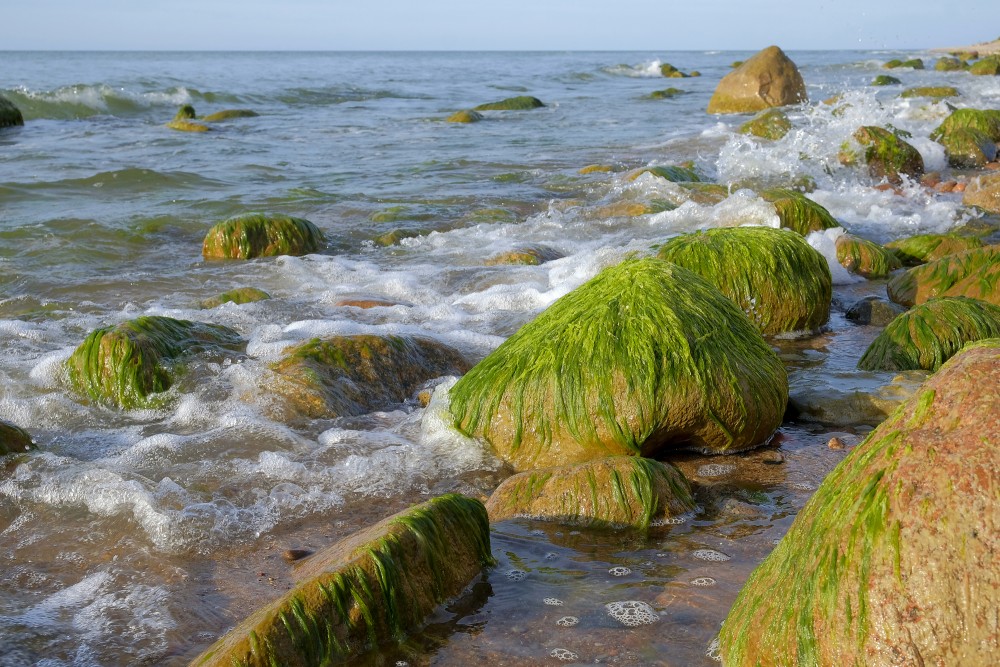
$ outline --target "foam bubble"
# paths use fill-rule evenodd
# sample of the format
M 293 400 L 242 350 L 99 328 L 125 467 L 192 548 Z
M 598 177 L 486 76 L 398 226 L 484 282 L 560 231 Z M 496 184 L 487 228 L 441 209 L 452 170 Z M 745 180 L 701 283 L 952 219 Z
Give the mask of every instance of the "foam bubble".
M 713 586 L 716 584 L 716 580 L 710 577 L 698 577 L 690 581 L 690 585 L 705 587 Z
M 722 662 L 721 646 L 719 637 L 715 637 L 706 649 L 706 656 L 716 662 Z
M 558 659 L 562 661 L 573 661 L 577 660 L 579 656 L 573 652 L 563 648 L 555 648 L 550 652 L 550 656 Z
M 543 600 L 543 604 L 550 606 L 563 606 L 564 602 L 560 599 L 551 597 L 548 597 Z
M 571 627 L 577 625 L 579 622 L 579 618 L 572 616 L 564 616 L 557 620 L 556 624 L 562 627 Z
M 526 579 L 528 575 L 526 571 L 518 569 L 510 569 L 505 572 L 505 575 L 508 580 L 515 582 L 520 582 Z
M 730 560 L 731 557 L 721 552 L 710 549 L 699 549 L 692 552 L 692 556 L 698 559 L 713 562 L 724 562 Z
M 622 566 L 616 566 L 609 569 L 609 574 L 616 577 L 621 577 L 629 575 L 632 571 L 630 568 Z
M 605 609 L 610 616 L 624 625 L 628 627 L 635 627 L 655 623 L 659 621 L 659 616 L 649 604 L 641 601 L 630 600 L 628 601 L 619 601 L 606 604 Z
M 703 477 L 718 477 L 728 475 L 736 470 L 736 466 L 731 464 L 720 464 L 714 463 L 701 466 L 697 469 L 696 474 Z

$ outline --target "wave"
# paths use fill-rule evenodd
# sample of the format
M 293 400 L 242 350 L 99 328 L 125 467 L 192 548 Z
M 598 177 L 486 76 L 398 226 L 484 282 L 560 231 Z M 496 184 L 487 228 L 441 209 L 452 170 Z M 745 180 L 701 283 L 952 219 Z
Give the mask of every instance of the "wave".
M 0 202 L 37 199 L 41 197 L 52 196 L 63 197 L 69 191 L 92 193 L 98 190 L 102 191 L 148 193 L 161 190 L 180 189 L 202 189 L 225 186 L 221 182 L 189 172 L 179 171 L 158 172 L 154 170 L 138 168 L 127 168 L 98 173 L 88 177 L 65 179 L 53 181 L 25 183 L 11 182 L 0 183 Z
M 69 120 L 103 115 L 126 116 L 141 114 L 151 109 L 165 107 L 174 108 L 184 104 L 194 104 L 199 102 L 236 104 L 242 101 L 238 96 L 224 93 L 204 92 L 181 86 L 158 90 L 136 91 L 101 83 L 97 84 L 77 84 L 64 86 L 51 90 L 33 90 L 23 86 L 1 92 L 20 109 L 26 120 L 42 119 Z
M 433 99 L 431 96 L 408 94 L 390 90 L 370 89 L 354 86 L 337 85 L 323 88 L 293 88 L 277 96 L 277 101 L 290 106 L 330 105 L 351 102 L 362 102 L 381 99 Z

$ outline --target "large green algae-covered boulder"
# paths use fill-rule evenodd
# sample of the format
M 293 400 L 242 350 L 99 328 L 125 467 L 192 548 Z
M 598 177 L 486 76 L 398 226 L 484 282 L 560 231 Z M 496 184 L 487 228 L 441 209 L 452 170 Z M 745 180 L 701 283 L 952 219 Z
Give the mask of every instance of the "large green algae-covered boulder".
M 937 260 L 946 256 L 983 246 L 982 241 L 976 237 L 950 233 L 946 234 L 921 234 L 889 242 L 885 247 L 889 249 L 907 266 L 913 266 Z
M 899 97 L 904 99 L 911 98 L 918 98 L 922 97 L 939 99 L 959 96 L 959 92 L 955 87 L 947 86 L 923 86 L 917 87 L 909 88 L 900 93 Z
M 487 513 L 480 501 L 449 493 L 396 514 L 316 554 L 301 566 L 301 582 L 279 599 L 258 610 L 191 662 L 191 667 L 312 667 L 343 664 L 349 659 L 386 644 L 396 643 L 421 625 L 441 603 L 461 593 L 492 561 Z
M 955 130 L 962 128 L 972 128 L 983 132 L 995 141 L 1000 141 L 1000 110 L 966 109 L 954 110 L 929 136 L 936 141 Z
M 24 126 L 23 116 L 20 110 L 14 104 L 0 94 L 0 128 L 15 126 Z
M 984 58 L 970 65 L 969 70 L 970 74 L 982 76 L 984 75 L 991 76 L 1000 75 L 1000 55 L 993 55 Z
M 841 226 L 825 207 L 811 200 L 801 193 L 794 190 L 775 188 L 760 191 L 759 196 L 774 205 L 782 228 L 790 229 L 805 237 L 811 233 Z
M 271 299 L 270 295 L 266 292 L 257 288 L 251 287 L 240 287 L 222 293 L 209 299 L 204 300 L 200 303 L 200 307 L 204 309 L 209 309 L 217 307 L 225 303 L 243 304 L 256 302 Z
M 840 463 L 823 482 L 769 557 L 750 575 L 723 625 L 720 638 L 723 663 L 729 667 L 758 667 L 784 665 L 993 665 L 1000 650 L 996 611 L 1000 606 L 1000 502 L 996 478 L 1000 457 L 995 415 L 1000 414 L 1000 340 L 971 344 L 928 379 L 921 389 Z
M 879 75 L 874 78 L 870 84 L 872 86 L 879 86 L 898 85 L 902 83 L 901 79 L 888 75 Z
M 203 258 L 208 259 L 240 259 L 284 255 L 303 255 L 318 251 L 324 242 L 324 236 L 315 225 L 307 220 L 280 214 L 248 213 L 232 217 L 213 226 L 207 233 L 203 243 Z
M 652 456 L 668 450 L 691 449 L 715 453 L 745 450 L 763 443 L 780 423 L 787 399 L 787 378 L 784 368 L 754 326 L 733 302 L 691 271 L 651 258 L 626 261 L 605 271 L 559 300 L 502 344 L 456 383 L 450 392 L 452 414 L 459 431 L 487 440 L 497 455 L 518 470 L 565 465 L 615 455 Z
M 778 46 L 769 46 L 744 62 L 737 68 L 725 75 L 719 83 L 707 107 L 707 113 L 753 113 L 769 108 L 801 103 L 808 101 L 804 82 L 796 66 Z
M 485 505 L 492 522 L 518 517 L 525 517 L 591 526 L 626 526 L 644 528 L 661 521 L 693 511 L 696 506 L 689 484 L 681 472 L 674 465 L 636 456 L 616 456 L 568 466 L 527 471 L 508 478 L 495 490 Z
M 935 71 L 943 71 L 947 72 L 956 71 L 962 71 L 968 69 L 969 65 L 964 61 L 955 57 L 942 57 L 937 60 L 934 67 Z
M 508 98 L 497 102 L 481 104 L 473 108 L 474 111 L 521 110 L 528 110 L 543 107 L 546 105 L 537 98 L 530 96 L 519 96 Z
M 740 125 L 738 132 L 767 139 L 776 140 L 785 136 L 792 127 L 791 122 L 783 111 L 776 109 L 769 109 L 760 113 L 752 119 Z
M 714 229 L 678 236 L 664 243 L 658 253 L 658 258 L 676 264 L 694 272 L 713 285 L 738 305 L 764 335 L 801 331 L 815 331 L 829 319 L 832 290 L 831 272 L 825 258 L 800 235 L 792 231 L 762 227 L 735 227 Z
M 970 180 L 963 195 L 963 204 L 967 206 L 975 206 L 991 213 L 1000 213 L 1000 173 L 982 174 Z
M 838 262 L 851 273 L 871 279 L 883 278 L 893 271 L 901 267 L 902 263 L 893 252 L 874 242 L 849 234 L 842 234 L 835 241 L 836 254 Z
M 908 307 L 923 303 L 936 297 L 959 296 L 976 298 L 1000 305 L 1000 245 L 992 245 L 953 254 L 911 269 L 891 279 L 887 284 L 888 297 L 895 302 Z
M 23 429 L 7 421 L 0 420 L 0 456 L 12 453 L 20 453 L 28 451 L 34 447 L 31 436 Z
M 984 339 L 1000 337 L 1000 306 L 976 299 L 961 297 L 945 297 L 931 300 L 914 307 L 891 322 L 870 345 L 858 363 L 858 368 L 865 370 L 899 371 L 920 369 L 935 371 L 968 343 Z
M 70 382 L 75 390 L 97 402 L 127 409 L 155 406 L 158 402 L 153 395 L 169 389 L 184 360 L 199 353 L 221 353 L 225 350 L 239 350 L 245 343 L 236 332 L 224 326 L 158 316 L 144 316 L 117 325 L 97 329 L 91 332 L 66 362 Z
M 903 176 L 917 178 L 924 173 L 924 164 L 922 156 L 917 149 L 891 131 L 875 126 L 863 126 L 852 135 L 864 148 L 864 157 L 870 176 L 875 179 L 885 179 L 894 184 L 900 184 Z
M 457 351 L 439 342 L 419 337 L 352 335 L 312 339 L 290 349 L 274 368 L 283 381 L 275 388 L 275 392 L 286 397 L 288 403 L 296 412 L 312 418 L 328 418 L 362 414 L 404 401 L 423 383 L 431 379 L 448 375 L 459 375 L 468 369 L 468 364 Z
M 944 146 L 949 165 L 953 167 L 979 169 L 996 159 L 997 151 L 997 143 L 983 131 L 969 127 L 956 129 L 940 137 L 938 141 Z

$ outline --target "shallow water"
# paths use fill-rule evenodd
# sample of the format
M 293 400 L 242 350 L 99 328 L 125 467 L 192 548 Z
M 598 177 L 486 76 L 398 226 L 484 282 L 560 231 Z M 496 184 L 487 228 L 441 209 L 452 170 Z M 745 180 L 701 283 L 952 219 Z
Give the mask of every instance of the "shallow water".
M 269 389 L 270 366 L 290 344 L 315 336 L 348 333 L 415 333 L 446 342 L 475 362 L 558 298 L 629 254 L 644 253 L 679 231 L 750 222 L 773 224 L 773 209 L 746 190 L 715 206 L 687 200 L 677 186 L 647 175 L 630 182 L 628 168 L 690 161 L 709 179 L 781 184 L 806 174 L 818 184 L 812 195 L 850 230 L 883 241 L 912 233 L 953 229 L 975 218 L 955 194 L 934 193 L 912 184 L 898 193 L 874 190 L 867 175 L 837 162 L 839 147 L 859 125 L 888 123 L 912 133 L 929 169 L 944 169 L 943 151 L 926 137 L 948 112 L 947 103 L 895 98 L 903 87 L 869 88 L 868 83 L 896 53 L 804 52 L 790 54 L 802 70 L 812 102 L 790 111 L 795 128 L 785 139 L 767 145 L 733 133 L 741 118 L 707 116 L 703 111 L 718 79 L 749 52 L 667 53 L 10 53 L 0 91 L 24 111 L 26 127 L 0 132 L 0 417 L 31 430 L 40 450 L 0 463 L 0 665 L 184 664 L 254 607 L 293 585 L 294 572 L 280 557 L 287 547 L 316 549 L 409 504 L 451 489 L 485 497 L 503 476 L 499 464 L 478 444 L 452 432 L 435 405 L 423 409 L 415 397 L 391 410 L 351 418 L 287 422 L 278 418 Z M 509 521 L 493 531 L 498 567 L 401 650 L 365 659 L 371 664 L 468 664 L 473 655 L 490 664 L 540 664 L 577 654 L 576 662 L 627 664 L 710 664 L 706 652 L 739 586 L 843 452 L 825 448 L 833 434 L 854 443 L 871 425 L 846 421 L 835 426 L 790 421 L 773 442 L 785 463 L 762 464 L 757 455 L 680 461 L 698 485 L 702 510 L 683 525 L 658 528 L 647 537 Z M 62 363 L 90 330 L 147 313 L 226 324 L 248 339 L 246 353 L 197 363 L 159 409 L 122 412 L 87 403 L 67 390 Z M 842 313 L 856 298 L 885 291 L 881 283 L 841 276 L 829 329 L 811 338 L 772 341 L 789 366 L 792 388 L 875 389 L 892 377 L 853 368 L 877 330 L 848 323 Z M 246 210 L 271 210 L 309 218 L 326 233 L 329 245 L 316 255 L 238 262 L 204 262 L 200 244 L 210 224 Z M 955 106 L 1000 107 L 1000 87 L 988 77 L 897 69 L 906 86 L 947 82 L 963 92 Z M 186 102 L 203 115 L 225 108 L 251 108 L 262 115 L 224 122 L 207 134 L 176 133 L 163 125 Z M 496 112 L 468 127 L 442 122 L 453 111 L 519 94 L 534 94 L 548 105 L 532 112 Z M 539 266 L 485 266 L 489 257 L 525 245 L 544 245 L 562 257 Z M 659 616 L 655 624 L 628 628 L 606 615 L 606 603 L 645 601 Z M 265 289 L 272 300 L 201 310 L 199 301 L 243 284 Z M 660 61 L 703 73 L 699 78 L 667 79 L 657 76 Z M 336 304 L 349 297 L 379 298 L 398 305 L 365 310 Z M 412 235 L 387 248 L 372 243 L 377 235 L 398 229 Z M 669 100 L 648 100 L 648 93 L 671 86 L 687 92 Z M 648 204 L 656 213 L 621 215 L 627 204 Z M 729 561 L 697 559 L 704 548 L 727 554 Z M 581 176 L 579 168 L 596 162 L 614 169 Z M 839 106 L 819 102 L 841 93 Z

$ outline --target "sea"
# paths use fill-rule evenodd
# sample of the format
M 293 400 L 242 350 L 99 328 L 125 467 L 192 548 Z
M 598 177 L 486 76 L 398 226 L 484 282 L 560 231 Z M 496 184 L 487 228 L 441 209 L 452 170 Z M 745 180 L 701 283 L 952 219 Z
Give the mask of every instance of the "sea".
M 0 666 L 184 665 L 254 609 L 294 586 L 296 569 L 282 558 L 287 549 L 315 550 L 416 502 L 451 490 L 485 498 L 507 473 L 486 447 L 452 430 L 445 400 L 451 377 L 433 380 L 429 407 L 415 397 L 384 411 L 336 419 L 287 422 L 275 408 L 272 366 L 288 347 L 314 337 L 363 333 L 425 336 L 456 348 L 473 364 L 560 297 L 628 256 L 644 256 L 676 234 L 722 226 L 775 223 L 775 209 L 746 187 L 810 182 L 811 194 L 851 232 L 882 243 L 915 233 L 946 232 L 980 220 L 982 213 L 963 207 L 960 193 L 935 191 L 915 182 L 879 189 L 863 167 L 842 165 L 837 154 L 862 124 L 907 131 L 929 170 L 953 174 L 930 133 L 954 107 L 1000 108 L 1000 79 L 933 71 L 934 55 L 920 51 L 789 51 L 806 83 L 809 102 L 786 109 L 794 129 L 775 142 L 738 133 L 747 116 L 709 116 L 705 108 L 719 79 L 752 51 L 663 51 L 620 52 L 5 52 L 0 93 L 23 111 L 25 126 L 0 131 L 0 418 L 29 430 L 38 449 L 0 459 Z M 680 521 L 643 532 L 587 529 L 527 520 L 494 524 L 491 543 L 498 564 L 406 641 L 357 659 L 356 665 L 715 665 L 719 626 L 751 569 L 769 553 L 823 477 L 874 425 L 845 413 L 831 420 L 789 419 L 764 449 L 739 456 L 674 458 L 698 487 L 699 510 Z M 64 362 L 90 331 L 146 314 L 225 324 L 248 340 L 245 353 L 225 360 L 195 361 L 156 409 L 119 410 L 93 403 L 68 389 Z M 857 371 L 854 365 L 878 330 L 846 321 L 844 310 L 864 295 L 884 295 L 884 283 L 850 276 L 836 264 L 829 237 L 811 240 L 831 261 L 836 285 L 831 319 L 824 331 L 770 340 L 789 368 L 792 393 L 836 396 L 886 387 L 894 375 Z M 214 223 L 252 210 L 287 214 L 312 220 L 328 239 L 316 254 L 226 262 L 202 260 L 201 241 Z M 732 192 L 721 204 L 695 202 L 677 185 L 635 169 L 686 163 Z M 165 126 L 183 104 L 202 114 L 248 108 L 259 115 L 211 124 L 211 132 L 184 133 Z M 529 111 L 486 111 L 476 124 L 446 122 L 458 110 L 526 94 L 546 105 Z M 265 290 L 270 300 L 201 308 L 209 297 L 245 285 Z M 886 60 L 924 57 L 927 70 L 894 69 L 902 84 L 872 87 Z M 538 265 L 492 265 L 503 252 L 534 247 L 558 258 Z M 941 100 L 898 97 L 904 87 L 954 85 L 960 96 Z M 623 625 L 612 612 L 626 602 L 649 605 L 643 624 Z M 664 62 L 699 77 L 664 78 Z M 663 100 L 650 95 L 668 87 L 681 91 Z M 832 436 L 847 444 L 844 451 L 826 446 Z M 376 307 L 343 304 L 361 298 Z

